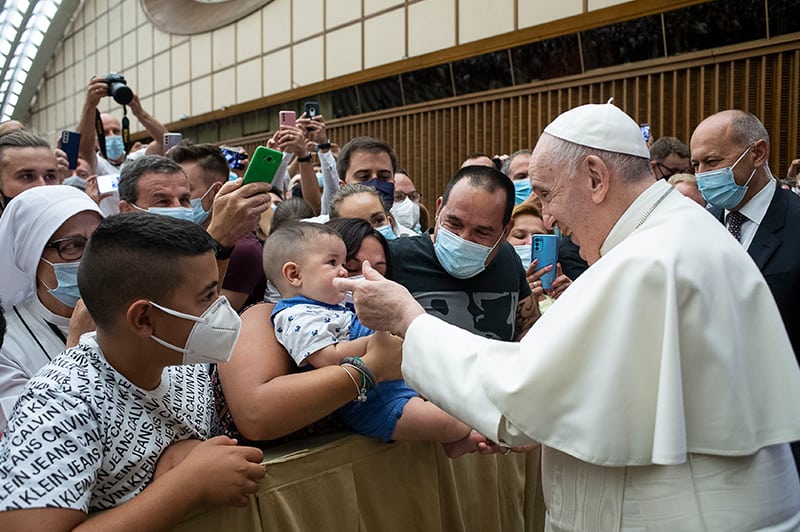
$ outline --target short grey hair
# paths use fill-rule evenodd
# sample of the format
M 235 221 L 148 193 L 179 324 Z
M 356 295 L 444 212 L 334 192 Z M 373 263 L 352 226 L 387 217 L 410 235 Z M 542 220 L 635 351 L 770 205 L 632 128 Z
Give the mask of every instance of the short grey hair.
M 571 177 L 575 175 L 579 166 L 587 157 L 592 155 L 599 158 L 613 171 L 621 177 L 623 182 L 632 184 L 647 178 L 652 178 L 648 158 L 607 151 L 576 144 L 545 133 L 541 136 L 550 143 L 547 155 L 551 163 L 560 168 L 560 172 Z
M 528 149 L 521 149 L 514 152 L 508 157 L 507 157 L 503 163 L 501 171 L 509 177 L 510 166 L 512 162 L 517 156 L 524 155 L 529 155 L 533 152 Z
M 375 188 L 359 183 L 354 183 L 341 186 L 332 196 L 329 202 L 329 208 L 328 210 L 330 219 L 341 218 L 339 211 L 341 204 L 346 197 L 364 193 L 370 194 L 378 198 L 386 213 L 388 216 L 388 212 L 378 192 Z
M 124 164 L 120 175 L 118 192 L 121 200 L 131 203 L 136 203 L 138 199 L 138 182 L 141 176 L 145 174 L 172 174 L 179 173 L 185 176 L 183 168 L 176 162 L 168 158 L 157 155 L 145 155 L 131 162 Z
M 751 113 L 739 110 L 731 110 L 732 115 L 730 123 L 731 125 L 731 136 L 730 140 L 743 147 L 750 147 L 760 140 L 764 140 L 769 147 L 769 135 L 764 125 L 756 116 Z

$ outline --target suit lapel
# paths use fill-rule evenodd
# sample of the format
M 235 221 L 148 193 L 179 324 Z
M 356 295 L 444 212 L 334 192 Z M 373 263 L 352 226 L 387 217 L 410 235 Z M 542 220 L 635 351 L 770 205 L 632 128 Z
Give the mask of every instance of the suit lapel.
M 785 225 L 786 211 L 788 207 L 788 202 L 786 197 L 782 193 L 782 189 L 778 186 L 775 191 L 773 197 L 762 221 L 759 225 L 757 231 L 751 244 L 748 249 L 748 252 L 756 263 L 759 269 L 763 271 L 765 265 L 782 241 L 780 234 Z

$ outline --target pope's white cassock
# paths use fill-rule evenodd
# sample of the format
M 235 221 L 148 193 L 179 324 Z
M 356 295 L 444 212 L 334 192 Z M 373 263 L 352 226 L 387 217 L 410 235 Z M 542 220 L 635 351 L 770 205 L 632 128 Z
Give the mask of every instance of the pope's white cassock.
M 543 480 L 549 530 L 797 530 L 800 526 L 800 485 L 788 443 L 800 438 L 800 373 L 772 296 L 754 262 L 715 219 L 661 180 L 640 195 L 613 227 L 601 249 L 601 257 L 561 297 L 518 344 L 480 338 L 428 315 L 418 316 L 406 332 L 402 372 L 411 386 L 491 439 L 513 445 L 542 442 Z

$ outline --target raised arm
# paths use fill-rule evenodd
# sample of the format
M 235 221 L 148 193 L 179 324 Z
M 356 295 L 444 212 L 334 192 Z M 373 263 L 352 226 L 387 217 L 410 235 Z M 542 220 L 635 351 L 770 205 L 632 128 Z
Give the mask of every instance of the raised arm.
M 140 101 L 138 95 L 134 93 L 134 95 L 129 105 L 132 112 L 149 134 L 154 140 L 148 145 L 146 155 L 164 155 L 164 147 L 163 142 L 164 134 L 168 132 L 165 126 L 143 109 Z
M 96 174 L 97 161 L 96 152 L 96 138 L 95 123 L 97 107 L 103 97 L 108 95 L 108 86 L 104 79 L 99 77 L 92 77 L 87 87 L 86 96 L 79 123 L 78 128 L 80 134 L 79 157 L 87 161 L 91 169 L 91 174 Z

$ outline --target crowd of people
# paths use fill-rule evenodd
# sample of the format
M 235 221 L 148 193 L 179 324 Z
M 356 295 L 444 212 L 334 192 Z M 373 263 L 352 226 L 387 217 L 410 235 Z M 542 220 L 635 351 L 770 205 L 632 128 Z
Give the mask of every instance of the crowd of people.
M 586 105 L 565 112 L 546 127 L 533 149 L 509 149 L 510 155 L 468 154 L 428 209 L 389 143 L 367 136 L 331 141 L 322 114 L 282 126 L 265 144 L 283 154 L 273 179 L 244 182 L 248 153 L 229 163 L 221 146 L 184 141 L 165 150 L 166 128 L 133 97 L 129 107 L 154 140 L 147 145 L 126 147 L 120 120 L 96 108 L 109 89 L 103 78 L 91 78 L 79 124 L 80 146 L 77 163 L 21 123 L 0 123 L 0 272 L 0 528 L 72 529 L 97 511 L 96 526 L 149 529 L 176 523 L 194 507 L 244 504 L 264 473 L 261 449 L 291 440 L 345 429 L 384 441 L 440 441 L 446 454 L 528 452 L 541 443 L 548 526 L 553 530 L 646 528 L 659 529 L 793 530 L 800 526 L 800 486 L 790 443 L 800 439 L 800 374 L 794 354 L 800 353 L 800 218 L 800 160 L 792 161 L 785 181 L 774 178 L 768 165 L 770 138 L 757 116 L 736 110 L 716 113 L 698 124 L 687 145 L 672 136 L 647 144 L 637 124 L 614 104 Z M 558 241 L 558 263 L 542 265 L 532 252 L 534 236 L 555 234 Z M 118 178 L 115 191 L 98 187 L 98 175 Z M 542 281 L 555 270 L 552 286 Z

